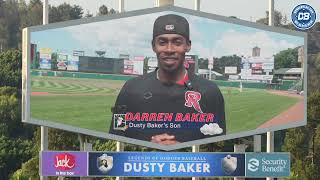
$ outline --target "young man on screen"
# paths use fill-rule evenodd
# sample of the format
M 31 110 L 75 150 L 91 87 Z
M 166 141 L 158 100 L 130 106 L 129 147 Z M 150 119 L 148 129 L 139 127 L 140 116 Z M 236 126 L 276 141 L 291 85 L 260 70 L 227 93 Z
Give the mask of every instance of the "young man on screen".
M 156 143 L 169 145 L 189 141 L 225 134 L 226 132 L 224 105 L 224 99 L 219 89 L 214 83 L 188 72 L 184 65 L 185 59 L 185 53 L 189 52 L 191 48 L 191 43 L 189 35 L 189 22 L 183 17 L 172 14 L 168 14 L 157 18 L 154 23 L 153 33 L 152 48 L 157 56 L 158 62 L 158 68 L 153 72 L 127 81 L 121 90 L 116 101 L 113 111 L 113 119 L 109 133 L 141 140 L 150 141 Z

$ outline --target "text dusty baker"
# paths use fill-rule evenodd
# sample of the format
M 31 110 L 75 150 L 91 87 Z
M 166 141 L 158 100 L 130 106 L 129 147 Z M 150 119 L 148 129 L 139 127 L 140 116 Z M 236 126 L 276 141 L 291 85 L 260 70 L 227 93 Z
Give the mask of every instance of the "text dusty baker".
M 143 172 L 147 173 L 149 172 L 154 173 L 156 172 L 161 173 L 169 170 L 169 172 L 174 173 L 195 173 L 193 172 L 202 173 L 210 173 L 210 164 L 208 163 L 194 163 L 196 162 L 183 163 L 179 162 L 175 163 L 158 163 L 154 162 L 154 163 L 149 162 L 141 163 L 135 163 L 125 162 L 123 168 L 124 172 L 128 173 L 129 172 L 139 172 L 139 173 Z
M 180 122 L 186 122 L 184 121 L 191 122 L 213 122 L 215 117 L 213 113 L 144 113 L 136 112 L 138 113 L 127 112 L 125 115 L 125 120 L 128 121 L 162 121 L 169 122 L 173 121 Z

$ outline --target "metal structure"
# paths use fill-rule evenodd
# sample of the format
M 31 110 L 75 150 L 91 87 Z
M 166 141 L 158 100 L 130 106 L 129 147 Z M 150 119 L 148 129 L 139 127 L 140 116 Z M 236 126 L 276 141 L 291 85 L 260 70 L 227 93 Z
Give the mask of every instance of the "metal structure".
M 75 28 L 75 26 L 84 27 L 92 21 L 98 22 L 98 21 L 102 23 L 104 18 L 107 21 L 113 19 L 121 19 L 121 17 L 128 17 L 137 16 L 137 14 L 152 13 L 156 13 L 166 11 L 174 11 L 174 13 L 183 13 L 187 15 L 205 17 L 213 20 L 224 21 L 230 24 L 231 27 L 234 24 L 238 24 L 243 26 L 246 28 L 253 28 L 264 31 L 268 31 L 278 33 L 295 36 L 303 43 L 305 38 L 305 33 L 299 32 L 295 32 L 288 30 L 273 28 L 258 24 L 236 19 L 219 16 L 213 14 L 201 13 L 203 12 L 188 9 L 171 6 L 165 6 L 167 7 L 151 8 L 149 9 L 132 11 L 124 13 L 120 13 L 112 15 L 89 18 L 63 22 L 64 23 L 57 23 L 44 26 L 39 26 L 29 27 L 30 33 L 32 33 L 32 37 L 37 37 L 37 33 L 41 31 L 46 31 L 50 34 L 49 29 L 57 29 L 72 26 Z M 112 139 L 123 142 L 132 143 L 136 143 L 143 146 L 147 146 L 157 148 L 161 145 L 153 143 L 148 141 L 144 142 L 137 141 L 133 142 L 132 139 L 117 137 L 118 136 L 112 136 L 103 131 L 82 127 L 76 124 L 58 123 L 52 120 L 42 120 L 42 117 L 36 118 L 31 116 L 30 109 L 25 107 L 24 109 L 26 113 L 22 121 L 25 122 L 39 125 L 40 126 L 45 126 L 70 131 L 87 135 L 110 139 Z M 262 128 L 250 129 L 250 131 L 244 132 L 242 131 L 237 134 L 227 134 L 227 136 L 221 136 L 211 137 L 205 140 L 191 142 L 189 141 L 173 145 L 167 146 L 162 146 L 158 149 L 170 150 L 197 145 L 215 142 L 230 139 L 258 134 L 266 133 L 268 131 L 274 131 L 279 130 L 285 128 L 290 128 L 300 126 L 306 124 L 305 118 L 301 118 L 301 120 L 279 126 L 271 126 L 267 128 Z M 26 107 L 30 107 L 30 102 L 28 98 L 25 98 L 23 102 Z M 27 97 L 32 90 L 29 85 L 28 89 L 24 89 Z M 29 79 L 28 82 L 29 84 L 31 79 Z
M 270 152 L 274 152 L 274 132 L 267 132 L 267 152 L 270 153 Z M 274 26 L 274 0 L 269 0 L 269 17 L 268 22 L 269 26 Z M 271 180 L 274 178 L 268 177 L 267 176 L 267 180 Z
M 41 151 L 49 150 L 48 149 L 48 127 L 42 126 L 41 127 Z M 267 152 L 273 152 L 274 150 L 274 133 L 272 132 L 267 132 Z M 268 22 L 269 26 L 273 26 L 274 24 L 274 0 L 269 0 L 269 17 Z M 48 0 L 44 0 L 43 3 L 43 23 L 44 25 L 49 23 L 49 20 L 48 16 L 49 12 Z M 254 151 L 257 152 L 261 152 L 261 135 L 254 135 Z M 174 0 L 156 0 L 156 5 L 157 7 L 170 5 L 174 5 Z M 244 152 L 245 150 L 245 144 L 235 144 L 234 148 L 236 153 L 237 152 Z M 118 8 L 119 13 L 124 12 L 124 0 L 118 0 Z M 117 152 L 123 151 L 124 149 L 124 143 L 117 141 Z M 200 0 L 194 0 L 194 10 L 196 10 L 200 11 Z M 192 152 L 199 152 L 199 146 L 192 146 Z M 83 145 L 85 143 L 79 143 L 83 146 L 82 147 L 81 149 L 85 149 Z M 47 177 L 45 177 L 41 176 L 40 179 L 47 179 Z M 268 177 L 267 179 L 274 179 L 269 177 Z M 122 179 L 119 177 L 117 177 L 117 179 Z M 195 179 L 197 178 L 192 178 Z
M 41 128 L 41 139 L 40 150 L 43 151 L 48 150 L 48 127 L 43 126 L 39 127 Z M 48 0 L 44 0 L 43 5 L 43 25 L 45 25 L 49 23 L 49 9 Z M 40 178 L 41 180 L 45 180 L 48 178 L 46 177 L 40 176 Z

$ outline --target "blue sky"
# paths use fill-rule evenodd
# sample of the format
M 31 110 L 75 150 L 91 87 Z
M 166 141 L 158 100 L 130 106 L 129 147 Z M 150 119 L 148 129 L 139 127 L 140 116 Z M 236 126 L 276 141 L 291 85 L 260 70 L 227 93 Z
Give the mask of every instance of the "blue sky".
M 121 54 L 130 54 L 131 58 L 135 56 L 155 56 L 151 48 L 152 28 L 155 18 L 162 14 L 166 14 L 170 12 L 163 12 L 146 15 L 119 19 L 67 27 L 31 33 L 31 42 L 37 44 L 39 48 L 43 47 L 47 48 L 51 48 L 56 52 L 62 52 L 72 54 L 72 50 L 84 50 L 86 55 L 94 55 L 96 50 L 101 50 L 106 51 L 106 56 L 111 57 L 117 57 Z M 303 38 L 284 34 L 270 32 L 253 28 L 198 17 L 184 14 L 180 14 L 187 18 L 190 24 L 192 47 L 190 54 L 196 54 L 202 57 L 206 58 L 214 56 L 219 57 L 226 55 L 232 55 L 234 54 L 247 56 L 251 56 L 251 49 L 255 46 L 261 47 L 261 56 L 269 57 L 284 49 L 293 48 L 304 44 Z

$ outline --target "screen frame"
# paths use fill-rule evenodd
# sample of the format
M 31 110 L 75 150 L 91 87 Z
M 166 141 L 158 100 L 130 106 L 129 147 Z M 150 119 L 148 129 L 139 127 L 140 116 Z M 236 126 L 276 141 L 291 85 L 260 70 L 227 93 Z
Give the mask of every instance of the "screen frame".
M 307 125 L 307 55 L 307 33 L 280 28 L 246 21 L 234 18 L 230 18 L 218 15 L 183 8 L 172 6 L 167 6 L 165 7 L 159 7 L 133 11 L 103 16 L 87 18 L 43 25 L 30 27 L 23 29 L 23 41 L 22 45 L 23 49 L 22 68 L 22 122 L 64 130 L 87 135 L 119 141 L 127 143 L 149 147 L 168 151 L 188 147 L 195 145 L 199 145 L 237 138 L 261 134 L 271 131 L 276 131 L 291 128 Z M 30 63 L 31 58 L 30 47 L 31 32 L 35 32 L 65 27 L 78 25 L 111 20 L 147 14 L 158 13 L 158 12 L 169 11 L 191 15 L 214 20 L 250 27 L 267 31 L 296 36 L 304 38 L 304 55 L 303 53 L 304 60 L 303 65 L 304 77 L 303 81 L 304 85 L 304 119 L 301 121 L 288 123 L 284 125 L 278 125 L 266 128 L 261 128 L 248 131 L 243 131 L 238 133 L 206 138 L 172 145 L 163 145 L 121 136 L 90 130 L 69 125 L 36 119 L 31 118 L 30 107 L 31 84 L 30 67 Z

